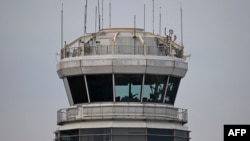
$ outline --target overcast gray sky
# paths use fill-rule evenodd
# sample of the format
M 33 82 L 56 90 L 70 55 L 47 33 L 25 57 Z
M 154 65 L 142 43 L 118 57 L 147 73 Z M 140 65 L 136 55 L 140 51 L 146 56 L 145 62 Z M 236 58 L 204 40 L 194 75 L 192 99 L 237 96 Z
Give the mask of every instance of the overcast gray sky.
M 61 108 L 65 108 L 69 106 L 62 80 L 58 78 L 56 71 L 57 58 L 56 53 L 60 47 L 60 21 L 61 3 L 64 2 L 64 40 L 69 42 L 82 35 L 83 31 L 83 10 L 84 1 L 80 0 L 69 1 L 65 0 L 0 0 L 0 114 L 0 141 L 38 141 L 53 140 L 54 136 L 53 132 L 57 129 L 56 120 L 56 112 Z M 189 69 L 186 76 L 182 81 L 178 93 L 175 106 L 188 109 L 189 121 L 187 125 L 192 132 L 190 135 L 193 141 L 223 141 L 223 124 L 250 124 L 250 95 L 249 91 L 250 87 L 250 78 L 249 74 L 250 70 L 250 19 L 249 15 L 250 11 L 250 0 L 182 0 L 183 14 L 183 22 L 184 44 L 186 52 L 193 54 L 189 60 Z M 147 31 L 152 31 L 152 0 L 111 0 L 112 4 L 112 27 L 133 27 L 133 16 L 136 15 L 137 22 L 137 27 L 143 28 L 143 5 L 145 2 L 147 11 L 146 26 Z M 180 0 L 155 0 L 155 33 L 159 33 L 159 7 L 162 6 L 162 27 L 173 28 L 178 37 L 177 42 L 180 42 Z M 93 33 L 94 29 L 94 16 L 96 1 L 89 1 L 88 31 Z M 108 11 L 107 7 L 110 0 L 105 0 L 105 6 L 104 13 L 105 17 L 103 26 L 108 28 Z

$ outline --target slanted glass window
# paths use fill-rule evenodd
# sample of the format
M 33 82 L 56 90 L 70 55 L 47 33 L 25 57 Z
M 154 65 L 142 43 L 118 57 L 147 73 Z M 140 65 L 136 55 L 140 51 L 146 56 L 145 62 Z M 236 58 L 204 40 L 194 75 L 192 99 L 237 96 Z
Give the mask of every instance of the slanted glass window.
M 148 135 L 148 137 L 147 141 L 174 141 L 174 138 L 170 136 L 160 136 Z
M 88 101 L 87 94 L 85 85 L 84 76 L 70 76 L 72 77 L 68 77 L 68 82 L 70 89 L 72 97 L 74 104 L 83 103 L 89 102 Z
M 176 137 L 174 141 L 189 141 L 189 138 L 182 138 Z
M 175 77 L 170 77 L 168 84 L 166 97 L 165 98 L 165 103 L 170 104 L 172 104 L 173 105 L 175 101 L 176 96 L 178 89 L 181 78 Z
M 112 131 L 113 137 L 113 141 L 145 141 L 146 139 L 146 132 L 145 128 L 113 128 Z
M 162 103 L 164 98 L 165 91 L 167 83 L 168 76 L 160 75 L 146 75 L 145 78 L 144 87 L 143 102 L 147 102 Z
M 61 137 L 70 136 L 78 136 L 79 134 L 79 130 L 77 129 L 73 129 L 75 130 L 65 130 L 60 132 Z
M 74 136 L 70 137 L 62 137 L 61 136 L 60 141 L 79 141 L 79 136 Z
M 79 130 L 77 129 L 75 130 L 65 130 L 60 132 L 61 136 L 60 134 L 61 138 L 60 136 L 60 141 L 78 141 L 79 139 Z
M 91 129 L 80 129 L 80 141 L 110 141 L 111 137 L 111 128 L 95 128 Z
M 106 134 L 111 134 L 111 128 L 93 128 L 91 129 L 80 129 L 80 135 L 92 135 L 97 134 L 101 135 Z
M 148 136 L 148 140 L 146 141 L 174 141 L 174 130 L 172 129 L 160 129 L 148 128 L 147 130 Z
M 111 140 L 111 136 L 109 135 L 92 135 L 88 136 L 82 136 L 80 137 L 80 141 L 110 141 Z
M 116 98 L 116 102 L 140 102 L 141 93 L 142 77 L 144 75 L 140 74 L 116 74 L 115 77 L 115 86 Z
M 90 99 L 91 102 L 102 102 L 113 101 L 113 97 L 112 76 L 111 74 L 107 74 L 103 75 L 88 75 L 86 76 L 87 80 L 88 87 Z
M 148 134 L 155 135 L 172 135 L 173 137 L 174 134 L 174 130 L 172 129 L 160 129 L 148 128 L 147 131 Z
M 113 135 L 112 137 L 112 141 L 146 141 L 146 135 Z M 155 139 L 154 141 L 156 141 Z
M 188 137 L 188 132 L 186 131 L 179 130 L 175 130 L 175 136 L 180 137 Z
M 146 133 L 146 129 L 144 128 L 113 128 L 112 130 L 112 134 L 115 135 L 145 135 Z

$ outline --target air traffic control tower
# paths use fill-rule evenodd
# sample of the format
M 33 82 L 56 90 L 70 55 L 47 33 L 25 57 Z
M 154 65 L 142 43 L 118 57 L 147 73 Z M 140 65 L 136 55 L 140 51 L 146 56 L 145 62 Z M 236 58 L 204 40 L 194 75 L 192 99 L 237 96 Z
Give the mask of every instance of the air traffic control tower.
M 183 55 L 183 47 L 173 41 L 171 33 L 167 36 L 161 36 L 146 32 L 142 29 L 126 28 L 111 28 L 104 29 L 99 32 L 81 37 L 66 45 L 61 51 L 61 59 L 57 66 L 57 70 L 59 77 L 63 80 L 67 94 L 70 106 L 69 108 L 61 109 L 57 112 L 57 123 L 59 127 L 56 132 L 56 141 L 189 141 L 189 132 L 188 127 L 184 126 L 187 122 L 187 110 L 175 107 L 174 106 L 175 101 L 180 82 L 187 72 L 188 66 Z
M 58 110 L 57 115 L 57 120 L 58 128 L 55 132 L 55 141 L 189 141 L 189 131 L 187 125 L 187 110 L 175 107 L 174 105 L 180 82 L 187 72 L 188 65 L 183 54 L 183 47 L 175 42 L 172 29 L 168 35 L 162 36 L 147 32 L 142 29 L 136 28 L 108 28 L 99 30 L 97 33 L 87 34 L 67 44 L 61 50 L 61 59 L 57 66 L 57 71 L 58 75 L 63 81 L 70 106 L 66 108 Z

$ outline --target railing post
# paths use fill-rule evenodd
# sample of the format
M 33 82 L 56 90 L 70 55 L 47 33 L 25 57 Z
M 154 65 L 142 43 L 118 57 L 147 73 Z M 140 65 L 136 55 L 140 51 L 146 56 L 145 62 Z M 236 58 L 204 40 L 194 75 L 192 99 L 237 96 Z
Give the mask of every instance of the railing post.
M 64 58 L 66 58 L 66 51 L 67 51 L 66 47 L 67 49 L 66 40 L 65 43 L 63 50 L 64 48 L 63 57 Z
M 85 52 L 84 47 L 85 49 L 85 46 L 83 42 L 82 44 L 82 56 L 84 56 Z
M 115 53 L 115 46 L 113 41 L 112 46 L 112 55 L 116 54 Z

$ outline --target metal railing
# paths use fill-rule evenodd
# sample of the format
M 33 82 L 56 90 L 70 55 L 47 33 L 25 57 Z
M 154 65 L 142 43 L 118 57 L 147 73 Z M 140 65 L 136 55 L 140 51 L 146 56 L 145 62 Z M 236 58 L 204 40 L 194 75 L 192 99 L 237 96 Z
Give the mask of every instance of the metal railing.
M 183 123 L 187 123 L 187 110 L 173 107 L 169 107 L 165 105 L 156 105 L 134 104 L 133 105 L 129 104 L 121 103 L 123 104 L 118 104 L 112 103 L 114 104 L 90 104 L 77 106 L 64 109 L 60 109 L 57 113 L 57 125 L 61 125 L 65 123 L 70 122 L 85 120 L 118 119 L 132 119 L 139 120 L 137 119 L 150 120 L 162 120 L 175 121 Z
M 132 47 L 128 45 L 117 45 L 115 46 L 114 47 L 114 54 L 140 55 L 142 55 L 144 54 L 144 50 L 143 46 L 138 46 Z M 111 54 L 112 54 L 112 45 L 103 45 L 99 46 L 85 46 L 84 48 L 84 56 L 98 55 Z M 61 49 L 61 59 L 66 58 L 76 57 L 81 56 L 83 55 L 83 50 L 81 46 L 73 46 L 75 47 L 65 48 Z M 168 52 L 167 48 L 163 46 L 147 46 L 146 49 L 147 50 L 146 54 L 148 55 L 167 56 Z

